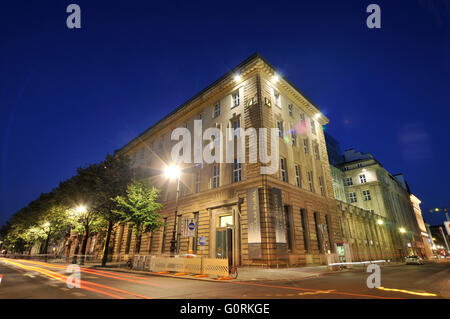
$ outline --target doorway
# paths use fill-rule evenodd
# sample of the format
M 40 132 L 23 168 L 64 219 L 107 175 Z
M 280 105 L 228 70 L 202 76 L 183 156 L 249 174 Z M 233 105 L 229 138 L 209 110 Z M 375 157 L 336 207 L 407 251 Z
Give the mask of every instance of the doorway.
M 226 215 L 218 216 L 218 224 L 216 230 L 216 241 L 215 258 L 221 258 L 228 259 L 229 265 L 233 265 L 233 217 L 230 213 L 230 215 Z

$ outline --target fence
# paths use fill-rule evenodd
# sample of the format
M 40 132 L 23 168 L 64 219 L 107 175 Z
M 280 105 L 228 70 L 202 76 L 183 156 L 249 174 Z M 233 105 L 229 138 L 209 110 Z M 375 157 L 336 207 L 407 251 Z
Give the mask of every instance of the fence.
M 166 271 L 182 273 L 184 272 L 189 273 L 211 275 L 225 276 L 228 275 L 229 271 L 228 259 L 221 259 L 201 257 L 192 257 L 194 258 L 180 257 L 152 256 L 147 255 L 143 256 L 135 256 L 133 262 L 133 269 L 146 270 L 154 272 L 159 272 Z

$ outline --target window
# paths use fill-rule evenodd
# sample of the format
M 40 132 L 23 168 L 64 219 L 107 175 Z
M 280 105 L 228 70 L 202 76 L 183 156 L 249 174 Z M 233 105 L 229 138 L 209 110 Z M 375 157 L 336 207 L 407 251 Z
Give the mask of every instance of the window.
M 233 224 L 233 217 L 230 213 L 230 215 L 227 215 L 219 216 L 219 225 L 218 225 L 220 228 L 225 227 L 232 226 Z
M 198 117 L 199 120 L 202 120 L 203 119 L 203 115 L 201 112 Z
M 294 105 L 290 104 L 288 106 L 288 111 L 290 116 L 293 117 L 293 106 Z
M 320 231 L 319 218 L 319 214 L 316 212 L 314 212 L 314 218 L 316 234 L 317 239 L 317 243 L 319 251 L 322 251 L 322 242 L 321 238 L 322 235 Z
M 196 223 L 197 227 L 196 225 L 195 236 L 193 242 L 193 253 L 196 254 L 197 254 L 197 250 L 198 236 L 198 230 L 199 216 L 199 212 L 195 212 L 194 215 L 194 219 Z
M 240 99 L 239 92 L 237 92 L 233 94 L 232 97 L 233 107 L 238 106 L 240 102 Z
M 309 154 L 309 144 L 308 139 L 304 139 L 303 141 L 304 147 L 304 152 L 305 154 Z
M 286 238 L 288 246 L 288 250 L 291 251 L 292 251 L 292 236 L 290 224 L 290 219 L 289 206 L 284 206 L 285 227 L 286 229 Z
M 361 168 L 362 167 L 362 163 L 358 163 L 357 166 L 357 168 Z
M 301 208 L 300 211 L 301 220 L 303 233 L 304 247 L 305 251 L 308 251 L 309 249 L 308 223 L 307 220 L 307 213 L 306 209 Z
M 270 107 L 271 107 L 271 103 L 270 99 L 269 99 L 265 97 L 264 100 L 264 104 Z
M 292 145 L 295 146 L 297 145 L 296 140 L 296 132 L 294 128 L 291 132 L 292 141 Z
M 316 144 L 314 144 L 314 150 L 315 158 L 316 160 L 320 160 L 319 149 L 318 145 Z
M 233 165 L 233 182 L 238 182 L 242 180 L 241 172 L 242 170 L 242 164 L 237 162 L 239 161 L 236 159 L 235 158 Z
M 301 184 L 301 178 L 300 167 L 299 165 L 295 165 L 296 182 L 298 187 L 302 187 Z
M 365 174 L 362 174 L 358 177 L 360 177 L 360 182 L 362 183 L 366 183 L 366 179 Z
M 286 160 L 285 158 L 281 158 L 280 160 L 281 164 L 281 175 L 282 179 L 284 182 L 288 182 L 287 172 L 286 167 Z
M 353 185 L 352 178 L 353 177 L 346 177 L 345 179 L 344 177 L 343 183 L 344 181 L 344 186 L 349 186 Z
M 167 228 L 167 222 L 168 218 L 166 216 L 163 221 L 164 226 L 163 227 L 163 235 L 162 240 L 161 253 L 164 253 L 165 249 L 165 243 Z
M 276 106 L 280 106 L 280 94 L 276 92 L 274 94 L 274 102 Z
M 315 122 L 312 118 L 310 121 L 311 127 L 311 132 L 314 134 L 316 134 L 316 131 Z
M 300 113 L 300 120 L 304 121 L 305 119 L 305 114 L 301 112 Z
M 327 229 L 328 239 L 329 245 L 329 249 L 333 251 L 334 249 L 334 245 L 332 245 L 331 234 L 330 228 L 331 224 L 331 220 L 329 215 L 327 214 L 326 213 L 325 217 Z
M 232 121 L 233 133 L 235 137 L 239 137 L 240 119 L 241 118 L 237 118 L 237 119 Z
M 283 138 L 283 123 L 281 121 L 277 121 L 277 127 L 279 131 L 279 137 Z
M 220 114 L 220 102 L 217 102 L 214 107 L 214 116 L 215 118 L 219 116 Z
M 308 171 L 307 173 L 308 177 L 308 181 L 309 189 L 311 192 L 314 192 L 313 180 L 312 171 Z
M 325 196 L 325 192 L 324 188 L 323 177 L 321 176 L 319 176 L 319 181 L 320 191 L 322 196 Z
M 355 192 L 352 192 L 348 193 L 348 199 L 350 203 L 354 203 L 357 202 L 356 194 Z
M 368 201 L 372 199 L 371 198 L 369 190 L 363 190 L 362 193 L 364 200 L 364 201 Z
M 213 168 L 212 184 L 212 188 L 215 188 L 219 187 L 220 171 L 220 166 L 218 165 L 214 165 Z
M 199 169 L 196 173 L 195 178 L 195 191 L 196 193 L 200 192 L 200 187 L 201 177 L 201 173 Z

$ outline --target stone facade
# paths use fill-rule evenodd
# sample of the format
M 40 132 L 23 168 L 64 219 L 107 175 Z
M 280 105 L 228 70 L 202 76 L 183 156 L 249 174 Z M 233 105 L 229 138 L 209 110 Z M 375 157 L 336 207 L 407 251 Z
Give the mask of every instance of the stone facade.
M 136 237 L 127 226 L 116 226 L 110 248 L 114 259 L 125 259 L 134 254 L 169 255 L 172 232 L 176 224 L 177 244 L 177 254 L 185 254 L 191 251 L 198 255 L 213 257 L 228 257 L 232 264 L 277 267 L 325 263 L 325 253 L 336 253 L 338 245 L 349 244 L 353 261 L 397 257 L 393 242 L 397 239 L 394 234 L 377 224 L 378 220 L 388 220 L 381 210 L 375 215 L 363 209 L 335 199 L 325 140 L 322 126 L 327 124 L 328 120 L 310 100 L 287 80 L 276 74 L 276 69 L 256 53 L 118 151 L 132 157 L 136 166 L 144 167 L 151 173 L 149 177 L 154 185 L 162 190 L 161 196 L 165 226 L 152 234 L 143 234 L 140 247 L 136 247 Z M 278 136 L 280 160 L 278 173 L 270 175 L 261 174 L 262 162 L 250 163 L 248 157 L 258 151 L 256 143 L 245 138 L 246 162 L 239 167 L 232 163 L 210 164 L 192 164 L 183 166 L 177 221 L 174 216 L 176 191 L 176 182 L 163 178 L 162 169 L 171 162 L 170 152 L 176 141 L 171 140 L 172 131 L 180 126 L 190 130 L 194 144 L 194 120 L 202 120 L 203 131 L 210 127 L 220 128 L 225 137 L 225 130 L 230 127 L 253 128 L 282 128 L 282 135 Z M 186 217 L 196 218 L 198 222 L 197 236 L 193 239 L 181 236 L 182 219 Z M 206 238 L 206 245 L 199 245 L 199 237 Z M 266 141 L 269 151 L 272 141 L 270 135 Z

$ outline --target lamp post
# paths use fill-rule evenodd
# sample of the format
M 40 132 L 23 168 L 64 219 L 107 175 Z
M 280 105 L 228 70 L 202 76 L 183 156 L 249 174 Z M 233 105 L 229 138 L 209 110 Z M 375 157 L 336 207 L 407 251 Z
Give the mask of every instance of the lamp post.
M 176 198 L 174 216 L 174 224 L 170 248 L 170 252 L 171 258 L 175 256 L 177 240 L 176 239 L 177 217 L 178 207 L 178 203 L 180 187 L 180 169 L 178 166 L 174 165 L 170 165 L 165 168 L 164 173 L 166 177 L 170 179 L 175 178 L 177 178 L 177 183 Z

